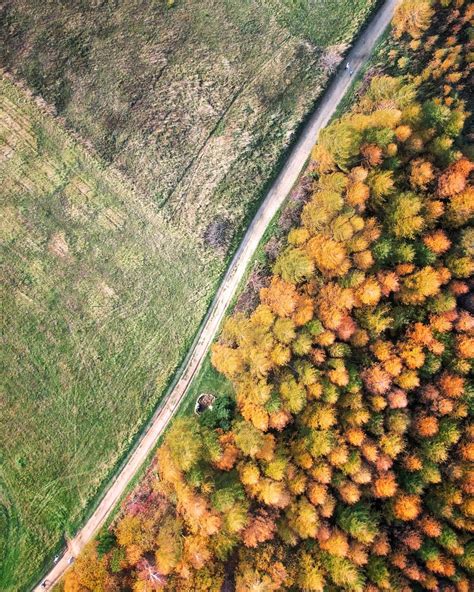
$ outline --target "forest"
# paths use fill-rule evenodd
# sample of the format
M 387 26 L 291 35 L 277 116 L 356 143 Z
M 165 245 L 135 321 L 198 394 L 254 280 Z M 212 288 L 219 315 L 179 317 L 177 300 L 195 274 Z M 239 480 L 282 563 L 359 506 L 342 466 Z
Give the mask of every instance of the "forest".
M 306 176 L 305 197 L 252 310 L 233 312 L 212 349 L 212 365 L 231 382 L 236 397 L 222 396 L 200 416 L 179 418 L 173 422 L 144 480 L 125 501 L 116 520 L 87 547 L 60 585 L 64 592 L 220 591 L 263 592 L 280 590 L 376 592 L 382 590 L 468 592 L 474 568 L 473 476 L 474 446 L 472 362 L 474 355 L 474 323 L 472 295 L 474 268 L 474 190 L 470 182 L 474 166 L 470 157 L 468 95 L 473 57 L 472 45 L 474 5 L 462 0 L 404 0 L 394 17 L 391 34 L 384 44 L 385 70 L 366 75 L 351 109 L 333 122 L 319 135 Z

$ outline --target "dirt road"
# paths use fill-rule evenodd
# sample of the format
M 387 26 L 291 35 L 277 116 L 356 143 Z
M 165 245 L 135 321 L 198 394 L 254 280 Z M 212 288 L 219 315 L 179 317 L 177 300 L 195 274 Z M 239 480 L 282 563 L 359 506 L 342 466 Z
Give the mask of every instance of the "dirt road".
M 63 575 L 73 559 L 90 540 L 103 524 L 126 488 L 129 482 L 143 463 L 179 406 L 194 376 L 198 371 L 209 347 L 217 332 L 226 310 L 268 225 L 280 207 L 296 181 L 309 156 L 319 132 L 327 124 L 350 85 L 353 78 L 366 61 L 374 45 L 389 23 L 399 0 L 386 0 L 364 32 L 360 37 L 347 57 L 351 69 L 346 69 L 344 64 L 326 92 L 317 109 L 306 125 L 280 173 L 262 203 L 237 250 L 205 319 L 199 334 L 177 374 L 177 379 L 170 388 L 124 466 L 115 478 L 95 511 L 70 543 L 68 549 L 36 588 L 35 592 L 49 590 Z

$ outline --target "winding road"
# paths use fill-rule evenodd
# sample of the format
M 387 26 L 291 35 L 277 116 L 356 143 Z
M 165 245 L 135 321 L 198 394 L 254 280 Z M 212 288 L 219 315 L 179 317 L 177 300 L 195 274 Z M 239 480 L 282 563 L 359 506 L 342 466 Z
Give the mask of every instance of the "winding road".
M 399 0 L 386 0 L 361 35 L 346 58 L 351 68 L 341 67 L 295 144 L 284 166 L 265 197 L 231 262 L 205 318 L 198 334 L 169 389 L 121 470 L 117 473 L 95 511 L 69 544 L 66 551 L 34 590 L 40 592 L 51 589 L 62 577 L 74 559 L 104 523 L 135 474 L 142 465 L 178 408 L 201 365 L 223 319 L 225 312 L 268 225 L 279 209 L 295 183 L 307 160 L 320 130 L 327 124 L 350 86 L 353 78 L 368 59 L 375 44 L 388 25 Z

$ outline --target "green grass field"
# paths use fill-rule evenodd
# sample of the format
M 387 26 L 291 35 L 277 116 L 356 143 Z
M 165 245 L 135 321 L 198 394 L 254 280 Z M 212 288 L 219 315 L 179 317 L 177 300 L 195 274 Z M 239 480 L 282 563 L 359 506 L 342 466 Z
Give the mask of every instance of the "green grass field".
M 328 62 L 339 55 L 374 6 L 375 0 L 321 2 L 278 0 L 264 3 L 253 0 L 204 2 L 180 0 L 169 10 L 162 1 L 97 2 L 93 9 L 85 3 L 37 3 L 32 0 L 7 1 L 2 4 L 1 63 L 54 106 L 63 119 L 59 123 L 5 78 L 1 83 L 0 128 L 0 161 L 2 224 L 3 381 L 0 402 L 0 589 L 10 592 L 27 590 L 67 535 L 75 531 L 152 412 L 196 332 L 232 250 L 298 128 L 321 93 L 329 75 Z M 211 247 L 206 231 L 216 219 L 227 229 L 218 247 Z M 82 137 L 78 143 L 65 132 L 62 123 Z M 86 152 L 81 145 L 82 140 L 92 149 Z
M 2 191 L 2 233 L 4 237 L 2 268 L 3 337 L 4 395 L 1 405 L 0 450 L 1 547 L 7 551 L 3 557 L 1 589 L 21 590 L 64 533 L 75 529 L 87 505 L 152 410 L 199 324 L 222 267 L 191 235 L 174 231 L 146 199 L 139 199 L 126 189 L 119 177 L 102 168 L 63 133 L 59 127 L 6 80 L 1 83 L 0 136 L 2 145 L 0 175 L 4 180 Z

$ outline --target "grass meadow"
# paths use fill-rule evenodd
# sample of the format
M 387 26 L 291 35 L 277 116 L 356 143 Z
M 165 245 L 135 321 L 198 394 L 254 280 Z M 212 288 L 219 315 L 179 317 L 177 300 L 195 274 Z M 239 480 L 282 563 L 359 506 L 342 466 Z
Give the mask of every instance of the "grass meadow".
M 77 131 L 102 157 L 122 171 L 142 193 L 147 194 L 173 224 L 192 229 L 203 238 L 211 220 L 220 219 L 225 229 L 224 246 L 238 239 L 242 221 L 248 219 L 285 148 L 319 96 L 331 72 L 362 23 L 376 4 L 374 0 L 176 0 L 171 10 L 165 0 L 134 0 L 95 2 L 92 10 L 88 2 L 39 3 L 34 0 L 8 0 L 4 1 L 3 64 L 51 104 L 73 130 Z
M 331 70 L 375 4 L 375 0 L 271 0 L 177 1 L 171 10 L 161 1 L 129 0 L 118 2 L 37 3 L 32 0 L 3 1 L 0 63 L 55 109 L 60 119 L 53 117 L 6 77 L 0 82 L 0 151 L 2 260 L 2 364 L 5 369 L 0 400 L 0 589 L 9 592 L 26 590 L 38 579 L 54 553 L 80 525 L 151 414 L 193 338 L 232 251 L 298 129 L 320 96 Z
M 0 498 L 2 590 L 22 590 L 63 536 L 77 527 L 89 503 L 153 409 L 202 318 L 223 266 L 189 234 L 172 229 L 146 198 L 139 199 L 123 185 L 121 178 L 106 170 L 67 137 L 50 116 L 44 114 L 7 80 L 2 80 L 0 119 L 2 196 L 2 275 L 4 392 L 0 411 Z

